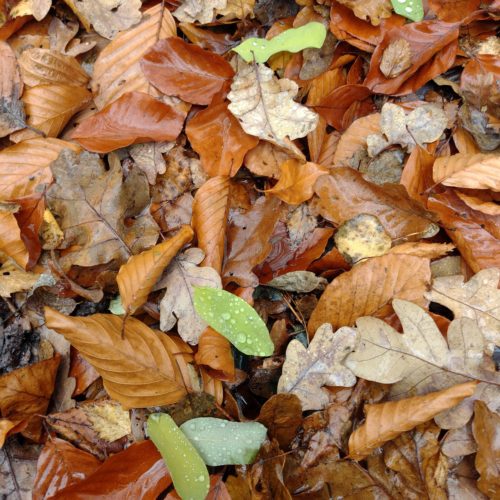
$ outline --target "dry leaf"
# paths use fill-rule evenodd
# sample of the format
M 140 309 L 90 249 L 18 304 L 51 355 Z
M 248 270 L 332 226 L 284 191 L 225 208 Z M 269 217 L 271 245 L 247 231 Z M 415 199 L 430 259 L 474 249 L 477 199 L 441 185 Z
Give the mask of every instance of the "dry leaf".
M 318 125 L 318 115 L 309 109 L 293 100 L 299 90 L 296 83 L 287 79 L 278 80 L 271 69 L 261 64 L 251 65 L 241 63 L 240 69 L 234 78 L 228 98 L 232 103 L 227 107 L 239 120 L 243 128 L 247 133 L 272 142 L 277 145 L 289 149 L 286 138 L 293 139 L 304 137 Z
M 22 291 L 34 290 L 35 286 L 44 275 L 41 276 L 37 274 L 29 272 L 26 272 L 21 269 L 11 261 L 6 261 L 0 268 L 0 273 L 1 277 L 0 282 L 0 297 L 9 297 L 11 294 Z M 42 283 L 42 285 L 51 285 L 55 284 L 55 280 L 52 279 L 52 283 Z
M 435 259 L 444 256 L 455 248 L 453 244 L 449 243 L 434 243 L 412 242 L 397 245 L 389 250 L 389 253 L 412 255 L 414 256 L 431 259 Z
M 121 301 L 127 315 L 135 313 L 147 300 L 149 294 L 160 277 L 164 269 L 177 254 L 181 248 L 191 240 L 194 233 L 190 226 L 183 226 L 175 236 L 156 245 L 152 248 L 130 258 L 125 264 L 121 266 L 116 279 L 120 293 Z
M 352 10 L 355 16 L 363 20 L 370 20 L 371 24 L 375 26 L 379 25 L 382 19 L 390 17 L 392 13 L 392 6 L 390 0 L 338 0 L 339 3 L 346 6 Z
M 21 237 L 21 232 L 13 212 L 0 210 L 0 251 L 2 252 L 11 258 L 20 266 L 24 269 L 26 269 L 29 257 L 28 251 Z
M 314 331 L 322 324 L 326 322 L 331 323 L 334 328 L 338 328 L 342 326 L 352 326 L 356 320 L 362 316 L 375 315 L 382 317 L 391 313 L 390 303 L 395 298 L 410 300 L 422 305 L 426 304 L 423 294 L 426 290 L 431 278 L 429 260 L 408 255 L 388 254 L 380 257 L 375 257 L 358 264 L 351 270 L 334 279 L 322 294 L 316 307 L 312 314 L 308 325 L 309 331 Z
M 330 324 L 323 324 L 317 330 L 307 350 L 299 340 L 292 340 L 288 346 L 283 371 L 278 383 L 278 393 L 293 393 L 301 400 L 303 411 L 323 409 L 329 402 L 328 392 L 321 388 L 325 385 L 334 386 L 350 387 L 356 384 L 356 378 L 350 370 L 343 366 L 342 362 L 347 355 L 354 350 L 356 343 L 356 330 L 348 327 L 341 328 L 334 333 Z
M 210 369 L 210 373 L 223 380 L 233 380 L 235 376 L 235 368 L 231 344 L 227 339 L 211 328 L 207 327 L 200 336 L 198 346 L 198 350 L 195 356 L 195 360 L 198 365 L 203 365 Z
M 120 402 L 124 408 L 139 408 L 169 404 L 179 401 L 189 389 L 185 384 L 181 370 L 187 368 L 183 357 L 176 354 L 173 341 L 165 335 L 154 331 L 135 318 L 129 318 L 123 327 L 123 319 L 113 315 L 97 314 L 85 317 L 69 317 L 47 307 L 45 313 L 47 327 L 52 329 L 63 335 L 102 376 L 105 389 L 112 398 Z M 122 339 L 122 328 L 125 334 Z
M 256 175 L 270 177 L 278 180 L 280 176 L 280 165 L 291 158 L 290 154 L 286 152 L 282 149 L 275 145 L 266 141 L 259 141 L 258 145 L 246 154 L 244 163 L 246 168 Z
M 197 315 L 194 306 L 194 286 L 200 286 L 218 288 L 222 288 L 221 280 L 217 271 L 210 267 L 198 267 L 205 257 L 203 251 L 197 248 L 190 248 L 173 260 L 170 264 L 163 279 L 159 283 L 158 288 L 166 288 L 166 292 L 160 303 L 160 326 L 163 331 L 169 331 L 177 324 L 177 330 L 182 339 L 191 344 L 197 344 L 200 336 L 207 326 L 205 322 Z
M 396 437 L 400 434 L 430 420 L 438 414 L 457 405 L 465 398 L 470 396 L 474 393 L 477 383 L 472 381 L 462 384 L 453 386 L 438 392 L 433 392 L 426 395 L 400 400 L 396 402 L 392 401 L 374 405 L 370 404 L 365 405 L 366 419 L 365 423 L 354 431 L 349 438 L 349 456 L 355 460 L 361 460 L 369 455 L 377 448 Z
M 164 174 L 166 170 L 166 163 L 162 153 L 167 153 L 175 146 L 175 142 L 164 142 L 162 143 L 151 143 L 137 144 L 130 147 L 129 152 L 130 155 L 134 161 L 136 166 L 144 172 L 150 184 L 154 185 L 156 181 L 156 176 L 159 175 Z
M 119 403 L 111 400 L 102 399 L 81 405 L 80 408 L 85 413 L 93 428 L 97 433 L 101 439 L 111 442 L 115 441 L 131 433 L 131 421 L 129 416 L 129 412 L 124 410 Z
M 243 20 L 247 17 L 254 18 L 254 14 L 253 11 L 255 3 L 255 0 L 227 0 L 225 7 L 221 8 L 217 8 L 216 13 L 218 15 L 224 16 L 224 20 L 229 21 L 227 20 L 239 19 Z
M 65 269 L 72 265 L 89 266 L 106 263 L 114 259 L 122 264 L 128 257 L 154 245 L 157 239 L 158 228 L 151 216 L 145 209 L 149 204 L 149 187 L 146 178 L 136 170 L 132 170 L 125 180 L 118 160 L 110 161 L 110 169 L 106 170 L 104 164 L 97 155 L 85 152 L 78 157 L 74 153 L 64 151 L 58 160 L 52 163 L 51 167 L 56 181 L 47 191 L 47 202 L 51 211 L 59 217 L 59 224 L 65 235 L 64 249 L 78 244 L 78 248 L 61 257 L 60 262 Z M 125 218 L 134 217 L 131 225 L 125 225 Z
M 201 24 L 206 24 L 211 22 L 215 15 L 214 10 L 218 10 L 226 8 L 228 0 L 184 0 L 174 13 L 174 15 L 179 21 L 187 23 L 193 23 L 197 21 Z
M 487 192 L 484 192 L 484 195 L 479 194 L 476 196 L 471 196 L 460 191 L 456 190 L 455 193 L 467 206 L 473 210 L 479 211 L 485 214 L 495 216 L 500 216 L 500 205 L 493 201 L 493 197 Z
M 380 71 L 388 78 L 395 78 L 408 69 L 411 65 L 411 47 L 408 41 L 404 39 L 398 39 L 391 42 L 385 49 L 380 61 Z
M 293 271 L 281 275 L 267 282 L 265 285 L 282 290 L 300 293 L 309 293 L 317 289 L 324 289 L 327 283 L 326 278 L 318 277 L 313 273 L 308 271 Z

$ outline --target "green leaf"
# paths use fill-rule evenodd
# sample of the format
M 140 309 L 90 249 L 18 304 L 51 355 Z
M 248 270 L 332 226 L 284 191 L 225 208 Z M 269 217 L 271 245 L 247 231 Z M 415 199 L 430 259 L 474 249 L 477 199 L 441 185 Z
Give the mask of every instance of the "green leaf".
M 252 463 L 266 437 L 267 431 L 265 426 L 257 422 L 233 422 L 221 419 L 208 417 L 203 417 L 190 420 L 181 425 L 181 429 L 194 446 L 207 465 L 214 466 L 233 464 L 243 465 Z
M 124 310 L 120 295 L 117 295 L 115 298 L 110 301 L 109 307 L 108 309 L 112 314 L 117 315 L 125 315 L 126 311 Z
M 301 27 L 287 30 L 276 36 L 270 40 L 259 38 L 249 38 L 232 50 L 236 52 L 247 62 L 253 62 L 264 63 L 273 55 L 279 52 L 286 51 L 295 53 L 307 48 L 321 48 L 324 42 L 326 35 L 326 29 L 322 23 L 315 22 L 311 22 Z
M 209 490 L 210 482 L 207 468 L 201 457 L 191 443 L 167 413 L 154 413 L 149 416 L 147 423 L 148 434 L 164 459 L 173 481 L 176 491 L 183 500 L 204 500 Z
M 423 7 L 422 0 L 391 0 L 392 5 L 395 12 L 400 15 L 412 20 L 418 22 L 422 20 L 424 16 L 424 11 Z
M 242 299 L 233 294 L 222 290 L 206 287 L 195 287 L 194 298 L 194 304 L 197 314 L 215 330 L 225 337 L 240 351 L 247 355 L 262 356 L 270 356 L 274 350 L 274 345 L 265 324 L 255 310 Z

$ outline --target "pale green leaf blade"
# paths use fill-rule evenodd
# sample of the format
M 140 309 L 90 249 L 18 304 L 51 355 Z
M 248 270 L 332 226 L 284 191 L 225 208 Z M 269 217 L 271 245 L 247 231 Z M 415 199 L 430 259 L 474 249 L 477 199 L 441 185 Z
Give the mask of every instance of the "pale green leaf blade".
M 395 12 L 400 15 L 412 20 L 416 22 L 422 21 L 424 17 L 424 11 L 423 7 L 422 0 L 391 0 L 391 2 Z
M 234 464 L 244 465 L 252 463 L 266 438 L 267 430 L 265 426 L 257 422 L 233 422 L 221 419 L 208 417 L 203 417 L 190 420 L 181 425 L 181 429 L 199 453 L 207 465 L 216 466 Z
M 215 330 L 228 339 L 238 350 L 247 355 L 262 356 L 271 356 L 274 350 L 274 345 L 271 339 L 266 325 L 254 309 L 242 299 L 231 293 L 222 290 L 206 287 L 195 287 L 194 298 L 194 304 L 197 314 Z
M 108 309 L 112 314 L 117 315 L 125 315 L 126 312 L 123 306 L 120 295 L 117 295 L 115 298 L 110 301 L 109 307 Z
M 202 458 L 190 441 L 183 433 L 168 414 L 162 413 L 154 413 L 149 416 L 147 423 L 148 434 L 164 459 L 173 481 L 176 491 L 183 500 L 204 500 L 209 490 L 210 482 L 207 468 Z
M 288 29 L 270 40 L 259 38 L 249 38 L 232 50 L 236 52 L 247 62 L 253 62 L 264 63 L 273 55 L 279 52 L 286 51 L 295 53 L 307 48 L 321 48 L 324 42 L 326 35 L 326 27 L 321 23 L 315 22 L 311 22 L 298 28 Z

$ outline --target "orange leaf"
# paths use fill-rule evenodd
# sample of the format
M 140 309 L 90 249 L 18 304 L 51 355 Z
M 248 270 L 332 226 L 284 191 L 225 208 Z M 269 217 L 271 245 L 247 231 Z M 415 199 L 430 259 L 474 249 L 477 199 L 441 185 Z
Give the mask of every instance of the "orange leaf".
M 398 401 L 392 401 L 379 404 L 365 404 L 366 419 L 365 423 L 351 434 L 349 441 L 349 456 L 355 460 L 361 460 L 372 453 L 378 447 L 395 438 L 400 434 L 430 420 L 438 414 L 453 407 L 474 393 L 477 383 L 473 381 L 458 385 L 439 391 Z
M 78 142 L 89 151 L 105 153 L 137 143 L 149 142 L 172 141 L 176 139 L 182 129 L 185 116 L 176 109 L 155 99 L 149 95 L 138 92 L 131 92 L 123 95 L 118 99 L 107 106 L 99 112 L 83 120 L 73 132 L 70 137 Z
M 291 159 L 281 165 L 281 174 L 279 180 L 275 186 L 265 192 L 276 196 L 288 204 L 297 205 L 310 199 L 314 193 L 314 185 L 317 179 L 324 174 L 328 173 L 328 169 L 311 162 L 302 165 L 296 160 Z
M 414 242 L 408 242 L 395 246 L 387 253 L 412 255 L 414 256 L 431 259 L 435 259 L 443 256 L 450 252 L 455 248 L 453 244 L 445 243 L 436 243 Z
M 116 279 L 119 289 L 122 303 L 127 315 L 132 314 L 146 302 L 149 294 L 165 268 L 176 255 L 182 247 L 192 239 L 194 233 L 190 226 L 182 226 L 179 232 L 171 238 L 157 245 L 150 249 L 129 258 L 126 264 L 121 266 Z
M 204 169 L 209 176 L 226 175 L 235 176 L 242 164 L 245 154 L 259 143 L 259 139 L 245 133 L 240 124 L 233 114 L 229 112 L 226 102 L 210 105 L 205 109 L 197 113 L 188 123 L 186 127 L 186 134 L 194 150 L 199 154 Z
M 225 237 L 226 228 L 229 205 L 230 182 L 228 176 L 219 176 L 211 178 L 201 186 L 194 197 L 193 208 L 192 225 L 196 233 L 198 241 L 198 247 L 204 251 L 205 257 L 202 264 L 213 268 L 220 273 L 221 271 L 224 253 Z
M 225 380 L 230 380 L 234 379 L 235 372 L 234 361 L 231 348 L 231 345 L 227 339 L 211 328 L 207 327 L 200 337 L 198 345 L 198 350 L 195 356 L 195 360 L 198 365 L 203 365 L 209 368 L 214 377 Z M 212 371 L 218 372 L 220 373 L 212 373 Z
M 24 269 L 26 269 L 29 257 L 28 251 L 24 243 L 21 238 L 21 233 L 16 218 L 12 212 L 0 211 L 0 251 L 12 258 L 16 263 Z
M 437 16 L 441 21 L 452 22 L 461 21 L 478 8 L 480 4 L 480 0 L 429 0 L 429 7 Z
M 321 296 L 312 314 L 308 324 L 308 332 L 314 332 L 324 323 L 331 323 L 334 330 L 342 326 L 352 326 L 360 316 L 379 316 L 383 317 L 393 312 L 390 304 L 394 298 L 404 299 L 425 306 L 426 302 L 423 295 L 430 283 L 431 277 L 429 259 L 402 254 L 387 254 L 380 257 L 376 257 L 360 263 L 347 272 L 334 279 L 327 287 Z
M 190 103 L 206 105 L 211 103 L 212 99 L 234 75 L 233 69 L 225 59 L 218 55 L 203 49 L 195 45 L 184 42 L 180 37 L 170 37 L 166 39 L 158 41 L 144 56 L 141 61 L 141 68 L 148 81 L 166 95 L 177 96 Z
M 21 431 L 25 429 L 28 423 L 24 420 L 14 420 L 4 419 L 0 418 L 0 449 L 4 446 L 6 439 L 11 435 Z
M 455 194 L 469 207 L 474 210 L 482 212 L 488 215 L 499 216 L 500 214 L 500 205 L 494 202 L 492 198 L 488 193 L 483 191 L 483 196 L 476 192 L 476 196 L 469 195 L 455 189 Z
M 421 202 L 425 207 L 428 196 L 425 191 L 433 185 L 432 174 L 432 168 L 434 161 L 434 157 L 423 148 L 417 145 L 412 151 L 407 161 L 401 176 L 400 182 L 406 189 L 410 197 L 415 200 Z

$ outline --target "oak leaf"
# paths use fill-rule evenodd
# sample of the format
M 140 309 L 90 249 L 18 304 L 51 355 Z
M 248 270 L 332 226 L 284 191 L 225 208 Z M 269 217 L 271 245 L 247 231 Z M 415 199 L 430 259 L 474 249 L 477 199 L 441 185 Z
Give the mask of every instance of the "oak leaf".
M 160 175 L 165 173 L 167 166 L 163 154 L 168 152 L 175 146 L 175 142 L 163 142 L 161 143 L 150 142 L 146 143 L 133 145 L 129 149 L 129 153 L 134 161 L 136 166 L 144 172 L 151 186 L 155 184 L 157 175 Z
M 323 385 L 332 386 L 350 387 L 356 384 L 356 378 L 352 372 L 341 363 L 345 357 L 355 349 L 357 335 L 355 329 L 347 327 L 341 328 L 334 333 L 330 324 L 323 324 L 317 330 L 307 349 L 299 340 L 292 340 L 288 345 L 282 374 L 278 382 L 278 393 L 292 393 L 299 397 L 303 411 L 323 409 L 329 402 L 328 392 L 323 389 Z
M 211 23 L 215 15 L 215 10 L 226 8 L 228 0 L 184 0 L 182 4 L 178 7 L 174 13 L 174 15 L 179 21 L 187 23 L 193 23 L 197 21 L 201 24 Z
M 166 288 L 166 292 L 160 303 L 160 326 L 163 331 L 168 331 L 177 324 L 177 330 L 182 339 L 191 344 L 197 344 L 200 336 L 207 325 L 196 313 L 194 306 L 194 286 L 217 288 L 222 288 L 221 280 L 218 272 L 210 267 L 197 267 L 204 259 L 204 252 L 197 248 L 190 248 L 173 260 L 167 269 L 164 277 L 156 287 L 161 288 Z
M 468 382 L 463 384 L 453 386 L 444 390 L 397 401 L 392 401 L 379 404 L 371 404 L 365 405 L 366 420 L 363 425 L 355 430 L 349 438 L 349 456 L 355 460 L 361 460 L 372 453 L 376 448 L 393 439 L 402 433 L 410 430 L 417 426 L 430 420 L 438 414 L 455 406 L 465 398 L 470 396 L 475 392 L 476 382 Z
M 24 291 L 34 290 L 36 284 L 41 281 L 41 285 L 54 285 L 56 281 L 52 279 L 52 283 L 48 282 L 44 283 L 43 276 L 48 277 L 48 275 L 41 275 L 34 273 L 25 271 L 19 268 L 19 266 L 8 260 L 0 268 L 0 273 L 1 277 L 0 284 L 0 297 L 8 297 L 14 293 Z
M 390 17 L 392 13 L 392 8 L 390 0 L 338 0 L 339 3 L 346 6 L 352 10 L 355 16 L 363 20 L 370 20 L 371 24 L 375 26 L 379 25 L 382 19 Z
M 193 231 L 190 226 L 183 226 L 179 232 L 174 236 L 156 245 L 152 248 L 130 258 L 119 270 L 116 280 L 119 288 L 122 304 L 125 310 L 126 315 L 135 313 L 147 300 L 149 294 L 160 277 L 163 271 L 183 246 L 189 242 L 193 236 Z
M 158 234 L 158 227 L 149 213 L 145 211 L 149 204 L 149 188 L 146 178 L 134 168 L 124 180 L 119 160 L 111 160 L 108 172 L 97 155 L 85 152 L 78 156 L 71 152 L 64 151 L 58 160 L 52 163 L 51 167 L 56 181 L 47 191 L 47 202 L 51 211 L 59 217 L 60 226 L 65 236 L 63 248 L 78 244 L 78 248 L 61 257 L 60 262 L 64 269 L 72 265 L 89 266 L 106 263 L 114 259 L 120 263 L 124 262 L 128 257 L 154 245 Z M 126 225 L 124 219 L 134 217 L 132 224 Z

